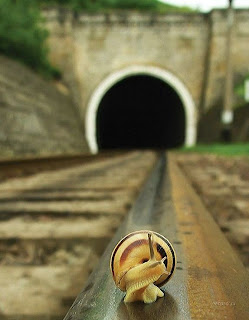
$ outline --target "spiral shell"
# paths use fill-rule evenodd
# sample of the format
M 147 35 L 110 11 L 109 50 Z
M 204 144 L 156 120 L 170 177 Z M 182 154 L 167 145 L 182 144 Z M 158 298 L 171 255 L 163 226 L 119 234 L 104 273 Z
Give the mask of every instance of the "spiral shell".
M 110 263 L 110 267 L 113 277 L 115 283 L 119 289 L 126 292 L 125 302 L 140 300 L 149 303 L 155 301 L 158 296 L 163 296 L 163 292 L 155 286 L 163 286 L 172 277 L 176 264 L 176 257 L 175 252 L 170 242 L 162 235 L 153 231 L 145 230 L 140 230 L 129 234 L 119 241 L 112 253 Z

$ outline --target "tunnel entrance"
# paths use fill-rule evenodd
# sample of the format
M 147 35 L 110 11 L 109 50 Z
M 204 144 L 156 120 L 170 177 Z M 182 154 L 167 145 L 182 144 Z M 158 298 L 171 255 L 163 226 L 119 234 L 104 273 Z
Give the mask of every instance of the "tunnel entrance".
M 113 85 L 104 95 L 99 104 L 96 117 L 96 138 L 99 149 L 161 149 L 167 149 L 183 145 L 185 141 L 186 123 L 186 117 L 183 104 L 179 96 L 175 90 L 163 80 L 149 75 L 136 75 L 129 76 Z

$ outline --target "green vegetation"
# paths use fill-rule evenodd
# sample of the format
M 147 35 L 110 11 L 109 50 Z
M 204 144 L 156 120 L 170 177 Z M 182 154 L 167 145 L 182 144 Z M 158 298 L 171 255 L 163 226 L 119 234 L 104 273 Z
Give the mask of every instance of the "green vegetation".
M 186 147 L 179 149 L 179 151 L 184 152 L 201 153 L 205 153 L 221 155 L 232 156 L 249 156 L 249 143 L 237 143 L 235 144 L 219 144 L 201 145 L 197 145 L 193 147 Z
M 156 12 L 163 13 L 171 11 L 177 11 L 184 12 L 193 11 L 187 7 L 179 7 L 163 3 L 156 0 L 37 0 L 40 5 L 53 5 L 55 4 L 67 7 L 77 11 L 80 10 L 86 10 L 92 12 L 97 12 L 99 11 L 104 12 L 117 9 L 131 9 L 152 11 Z
M 59 71 L 52 66 L 48 60 L 48 49 L 46 42 L 48 36 L 48 32 L 42 24 L 42 19 L 40 10 L 43 6 L 54 5 L 58 5 L 75 10 L 85 10 L 91 12 L 107 12 L 118 9 L 131 9 L 153 11 L 162 13 L 172 11 L 182 11 L 180 12 L 192 11 L 188 8 L 184 7 L 177 7 L 159 2 L 158 0 L 0 0 L 0 53 L 20 61 L 46 76 L 58 77 L 60 75 Z
M 235 92 L 238 96 L 244 100 L 245 98 L 245 81 L 248 80 L 249 80 L 249 75 L 248 75 L 244 77 L 235 88 Z
M 48 32 L 41 24 L 42 20 L 38 6 L 35 3 L 35 1 L 25 0 L 18 1 L 10 0 L 0 0 L 0 53 L 18 60 L 29 66 L 33 69 L 47 76 L 59 76 L 59 71 L 52 67 L 48 60 L 48 49 L 46 45 L 46 40 L 48 36 Z

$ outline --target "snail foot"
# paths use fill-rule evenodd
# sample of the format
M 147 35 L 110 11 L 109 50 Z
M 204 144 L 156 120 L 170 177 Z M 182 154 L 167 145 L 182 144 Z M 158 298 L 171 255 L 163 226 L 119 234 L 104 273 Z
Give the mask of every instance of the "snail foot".
M 153 284 L 149 284 L 146 288 L 143 288 L 136 291 L 130 292 L 128 291 L 125 297 L 124 301 L 125 303 L 137 301 L 142 301 L 147 304 L 154 302 L 157 300 L 157 297 L 162 297 L 165 295 L 164 294 L 158 287 Z

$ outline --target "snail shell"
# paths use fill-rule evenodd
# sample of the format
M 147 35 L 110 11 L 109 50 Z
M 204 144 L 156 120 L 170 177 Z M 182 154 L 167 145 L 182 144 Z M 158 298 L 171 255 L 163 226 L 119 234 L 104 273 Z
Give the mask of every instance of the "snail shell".
M 176 266 L 176 257 L 175 252 L 170 242 L 162 235 L 153 231 L 141 230 L 129 234 L 119 241 L 112 253 L 110 263 L 110 267 L 114 281 L 118 288 L 123 291 L 126 291 L 125 302 L 131 302 L 140 300 L 149 303 L 156 301 L 157 297 L 161 297 L 165 294 L 157 287 L 162 286 L 171 278 Z

